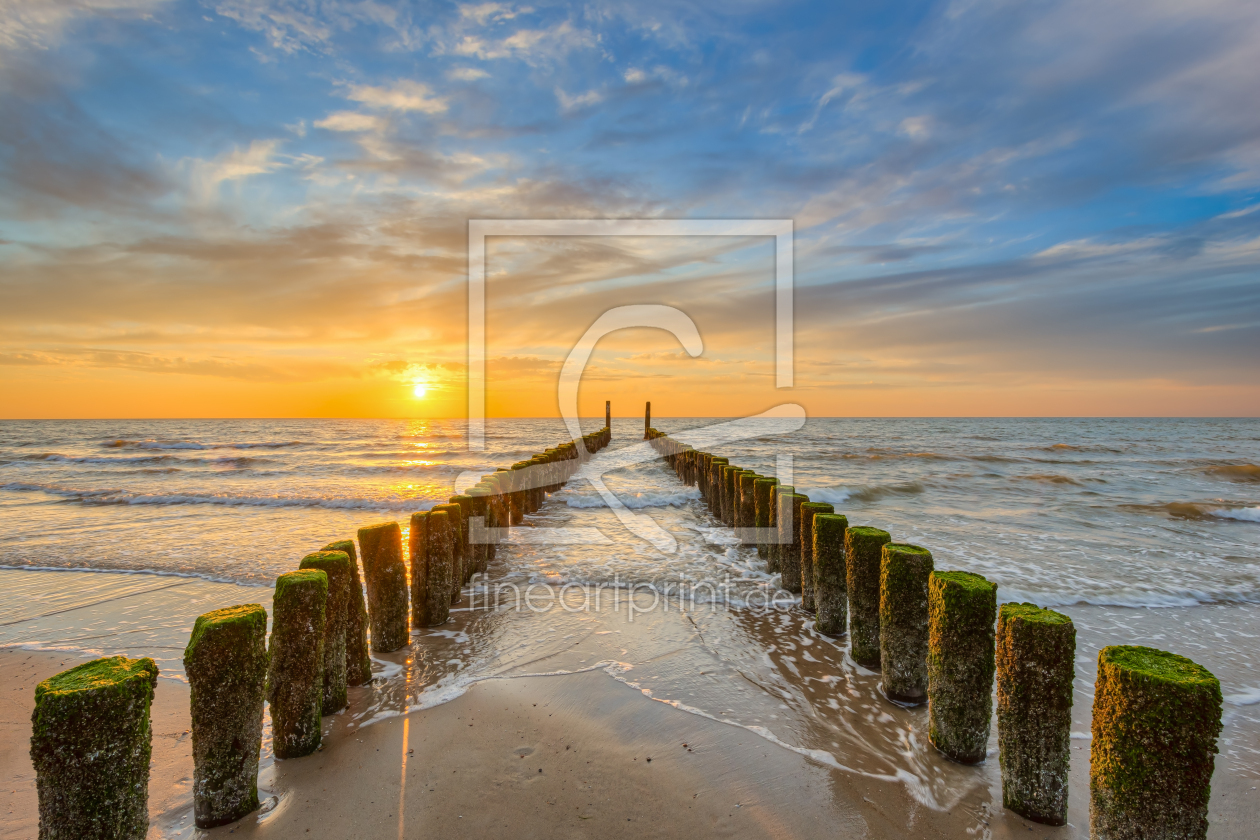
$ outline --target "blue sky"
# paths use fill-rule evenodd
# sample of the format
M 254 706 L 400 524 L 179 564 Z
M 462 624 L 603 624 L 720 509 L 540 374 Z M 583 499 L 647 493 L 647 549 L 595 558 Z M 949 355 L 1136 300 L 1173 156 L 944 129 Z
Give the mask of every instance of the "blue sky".
M 367 413 L 407 413 L 397 386 L 424 377 L 444 399 L 434 412 L 459 414 L 467 218 L 792 218 L 796 225 L 798 399 L 821 414 L 1256 414 L 1260 404 L 1260 100 L 1260 6 L 1252 2 L 800 3 L 439 3 L 129 0 L 0 0 L 0 325 L 0 378 L 33 416 L 139 412 L 326 413 L 329 388 L 359 395 Z M 593 376 L 672 399 L 678 413 L 737 412 L 772 401 L 765 333 L 771 261 L 765 242 L 581 242 L 502 243 L 492 325 L 504 407 L 549 384 L 570 341 L 608 304 L 666 301 L 694 313 L 709 346 L 699 368 L 664 337 L 630 333 L 603 349 Z

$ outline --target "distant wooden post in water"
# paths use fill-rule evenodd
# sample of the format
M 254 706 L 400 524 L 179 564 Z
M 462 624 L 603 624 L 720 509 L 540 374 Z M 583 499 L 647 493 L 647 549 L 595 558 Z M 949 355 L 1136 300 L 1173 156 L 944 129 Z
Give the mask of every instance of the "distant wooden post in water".
M 277 578 L 273 602 L 267 694 L 272 722 L 273 753 L 279 758 L 297 758 L 314 752 L 320 746 L 323 687 L 323 664 L 328 578 L 325 572 L 313 568 L 283 574 Z
M 260 604 L 245 604 L 212 611 L 197 617 L 183 660 L 190 688 L 190 713 L 194 769 L 192 789 L 195 821 L 198 828 L 212 828 L 238 820 L 259 807 L 257 780 L 261 748 L 268 659 L 266 646 L 267 612 Z
M 1029 820 L 1051 825 L 1065 825 L 1067 816 L 1070 734 L 1075 655 L 1075 629 L 1070 617 L 1026 603 L 1007 603 L 1000 606 L 996 636 L 996 665 L 998 732 L 1004 806 Z
M 1205 668 L 1184 657 L 1148 647 L 1110 645 L 1099 652 L 1092 718 L 1090 836 L 1096 840 L 1138 840 L 1142 838 L 1206 838 L 1210 785 L 1221 726 L 1222 696 L 1219 681 Z M 1255 814 L 1247 822 L 1255 827 Z
M 152 737 L 150 710 L 159 669 L 151 658 L 133 659 L 117 656 L 86 662 L 43 681 L 36 687 L 30 746 L 39 806 L 39 838 L 116 838 L 120 840 L 144 840 L 148 830 L 148 790 Z
M 882 547 L 880 586 L 880 660 L 884 693 L 890 700 L 915 705 L 926 702 L 928 688 L 927 665 L 929 640 L 928 582 L 934 567 L 932 555 L 926 549 L 909 544 L 889 543 Z
M 360 528 L 358 534 L 367 589 L 372 649 L 379 652 L 390 652 L 406 645 L 409 639 L 407 622 L 408 602 L 406 571 L 402 555 L 401 530 L 396 522 L 384 522 Z
M 610 430 L 611 426 L 611 400 L 606 401 L 605 416 L 605 428 Z
M 996 586 L 981 576 L 963 572 L 933 572 L 929 579 L 929 656 L 928 661 L 929 741 L 944 754 L 959 763 L 975 764 L 985 759 L 991 719 L 995 648 L 994 625 L 996 618 Z
M 644 439 L 648 439 L 650 436 L 651 422 L 651 404 L 649 400 L 645 407 L 645 416 Z

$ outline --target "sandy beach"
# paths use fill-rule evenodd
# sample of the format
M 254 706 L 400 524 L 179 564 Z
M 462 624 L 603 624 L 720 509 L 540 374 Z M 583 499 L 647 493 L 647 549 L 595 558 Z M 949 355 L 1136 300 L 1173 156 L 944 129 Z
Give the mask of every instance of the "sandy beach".
M 260 788 L 264 808 L 235 824 L 206 832 L 193 828 L 187 684 L 175 679 L 160 679 L 154 703 L 153 770 L 150 783 L 150 838 L 311 836 L 347 838 L 480 837 L 509 833 L 519 837 L 815 837 L 922 838 L 1003 837 L 1087 838 L 1088 741 L 1074 742 L 1069 826 L 1053 828 L 1031 823 L 1001 808 L 996 754 L 980 767 L 947 766 L 965 780 L 949 803 L 931 808 L 906 785 L 835 768 L 821 752 L 817 760 L 748 729 L 692 713 L 595 669 L 541 676 L 502 676 L 478 681 L 451 701 L 401 714 L 379 712 L 388 681 L 351 689 L 349 709 L 324 719 L 324 747 L 313 756 L 274 762 L 265 743 Z M 38 810 L 28 748 L 34 685 L 81 660 L 73 655 L 8 648 L 0 653 L 0 678 L 7 688 L 0 709 L 0 771 L 6 799 L 2 838 L 35 838 Z M 1210 838 L 1249 838 L 1247 819 L 1256 800 L 1254 773 L 1231 766 L 1230 755 L 1216 759 Z M 378 660 L 377 667 L 412 663 L 420 654 L 414 646 Z M 594 634 L 568 646 L 572 657 L 595 656 Z M 1233 736 L 1254 737 L 1253 726 Z

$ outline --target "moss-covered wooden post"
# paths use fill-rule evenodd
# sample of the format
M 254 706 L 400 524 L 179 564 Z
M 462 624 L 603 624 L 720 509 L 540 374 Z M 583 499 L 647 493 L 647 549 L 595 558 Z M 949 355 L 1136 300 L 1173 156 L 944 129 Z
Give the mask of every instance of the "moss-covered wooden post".
M 778 484 L 773 487 L 770 505 L 770 526 L 775 532 L 774 540 L 770 545 L 769 555 L 767 559 L 767 572 L 771 574 L 781 573 L 781 560 L 783 552 L 782 540 L 784 535 L 779 526 L 780 515 L 779 510 L 781 502 L 780 496 L 795 494 L 795 490 L 793 486 Z
M 395 521 L 367 526 L 358 530 L 358 540 L 361 551 L 367 590 L 372 649 L 379 652 L 390 652 L 406 645 L 408 641 L 408 595 L 405 565 L 403 559 L 400 527 Z
M 779 483 L 777 478 L 760 477 L 754 481 L 754 527 L 761 529 L 763 532 L 771 526 L 771 508 L 770 504 L 773 497 L 773 488 Z M 757 542 L 758 556 L 762 559 L 767 559 L 771 542 L 763 535 Z
M 451 588 L 449 594 L 451 604 L 459 603 L 462 597 L 462 588 L 465 562 L 461 537 L 463 531 L 462 510 L 459 504 L 434 505 L 433 512 L 445 512 L 448 516 L 450 531 L 451 559 Z
M 133 659 L 117 656 L 87 662 L 40 682 L 35 690 L 35 706 L 32 716 L 31 758 L 35 770 L 39 812 L 39 835 L 42 840 L 90 838 L 116 838 L 120 840 L 143 840 L 148 830 L 148 786 L 152 736 L 150 710 L 159 670 L 151 658 Z
M 190 688 L 191 735 L 194 767 L 192 788 L 195 824 L 201 828 L 211 828 L 238 820 L 258 807 L 257 780 L 261 747 L 268 660 L 266 646 L 267 612 L 260 604 L 245 604 L 212 611 L 197 617 L 183 660 Z
M 1206 838 L 1211 779 L 1221 726 L 1222 696 L 1219 682 L 1210 671 L 1182 656 L 1147 647 L 1113 646 L 1100 650 L 1092 716 L 1090 835 L 1096 840 L 1141 840 L 1148 838 Z
M 814 538 L 814 520 L 818 514 L 834 514 L 834 508 L 830 503 L 814 502 L 806 502 L 801 505 L 798 532 L 798 542 L 800 549 L 800 559 L 802 579 L 802 609 L 811 612 L 815 612 L 814 573 L 814 556 L 813 552 Z
M 435 509 L 429 513 L 413 515 L 413 528 L 418 517 L 424 516 L 423 527 L 420 531 L 421 540 L 415 543 L 412 568 L 413 584 L 417 577 L 423 581 L 423 602 L 415 607 L 415 618 L 421 626 L 437 626 L 445 623 L 449 618 L 451 602 L 450 593 L 454 577 L 453 543 L 454 527 L 448 511 Z
M 736 527 L 743 528 L 754 528 L 755 518 L 754 483 L 759 477 L 753 470 L 745 470 L 737 475 L 738 487 L 738 511 Z
M 847 583 L 847 567 L 845 553 L 845 539 L 848 523 L 846 516 L 837 514 L 815 514 L 813 531 L 814 588 L 816 616 L 815 626 L 820 632 L 830 635 L 843 635 L 847 632 L 848 610 Z
M 928 581 L 934 568 L 932 556 L 928 550 L 915 545 L 890 543 L 882 547 L 880 586 L 880 658 L 884 694 L 891 700 L 907 704 L 919 704 L 926 701 L 928 688 L 927 661 L 929 644 Z
M 845 546 L 851 656 L 855 662 L 869 668 L 878 668 L 880 664 L 880 580 L 883 546 L 891 541 L 889 532 L 872 527 L 861 526 L 847 528 Z
M 345 631 L 347 608 L 350 598 L 350 576 L 349 557 L 342 551 L 319 551 L 306 556 L 299 564 L 299 569 L 317 569 L 325 572 L 328 578 L 328 589 L 325 616 L 325 630 L 322 713 L 326 715 L 336 713 L 347 706 L 347 693 Z
M 470 519 L 473 514 L 473 497 L 467 494 L 463 494 L 450 497 L 450 503 L 458 505 L 460 509 L 461 528 L 459 541 L 461 548 L 462 557 L 460 586 L 467 584 L 473 575 L 477 573 L 481 560 L 479 556 L 481 552 L 479 544 L 474 544 L 470 541 L 469 532 Z
M 996 639 L 997 718 L 1004 806 L 1029 820 L 1050 825 L 1065 825 L 1067 815 L 1068 781 L 1075 653 L 1075 629 L 1070 617 L 1026 603 L 1005 603 L 999 609 Z
M 736 527 L 736 518 L 738 511 L 738 475 L 743 472 L 743 467 L 727 464 L 723 471 L 723 521 L 730 527 Z
M 321 738 L 320 722 L 324 689 L 323 672 L 324 642 L 328 581 L 326 573 L 315 568 L 283 574 L 277 578 L 273 602 L 267 693 L 272 723 L 272 738 L 274 753 L 279 758 L 295 758 L 310 754 L 319 747 Z
M 960 763 L 975 764 L 985 759 L 991 719 L 995 654 L 996 586 L 981 576 L 963 572 L 933 572 L 929 579 L 929 653 L 928 657 L 929 741 L 944 755 Z
M 490 558 L 490 546 L 486 541 L 486 533 L 480 534 L 478 542 L 474 542 L 474 536 L 472 528 L 472 520 L 480 517 L 482 530 L 491 528 L 492 515 L 490 501 L 491 497 L 489 489 L 479 485 L 472 488 L 467 492 L 471 500 L 468 520 L 468 542 L 474 558 L 472 574 L 486 574 Z
M 368 684 L 372 678 L 370 651 L 368 641 L 368 616 L 354 540 L 340 540 L 325 546 L 323 551 L 340 551 L 348 555 L 351 572 L 350 597 L 347 607 L 346 630 L 346 679 L 348 685 L 355 686 Z
M 801 513 L 801 505 L 809 501 L 808 496 L 794 493 L 783 493 L 779 498 L 780 571 L 782 588 L 794 594 L 802 594 L 801 555 L 799 540 L 799 524 Z

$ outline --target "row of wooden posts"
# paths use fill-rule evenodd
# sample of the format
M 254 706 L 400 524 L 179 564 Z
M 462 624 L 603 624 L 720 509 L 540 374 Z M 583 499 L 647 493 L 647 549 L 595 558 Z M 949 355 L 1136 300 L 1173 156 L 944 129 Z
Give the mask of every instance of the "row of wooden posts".
M 353 539 L 334 542 L 302 559 L 298 570 L 277 577 L 269 641 L 266 610 L 259 604 L 236 605 L 197 618 L 183 658 L 190 687 L 194 814 L 197 827 L 208 828 L 236 821 L 259 807 L 257 780 L 262 740 L 264 700 L 270 705 L 274 754 L 281 759 L 309 755 L 321 746 L 321 717 L 346 707 L 348 685 L 364 685 L 372 680 L 370 650 L 387 653 L 408 644 L 411 628 L 441 625 L 472 575 L 484 571 L 508 529 L 533 512 L 591 456 L 611 442 L 607 421 L 605 428 L 494 472 L 450 502 L 411 516 L 409 540 L 405 556 L 398 522 L 381 523 L 358 529 L 358 557 Z M 150 709 L 159 669 L 152 659 L 115 656 L 87 662 L 37 685 L 31 745 L 39 803 L 41 840 L 60 838 L 144 839 L 148 829 L 148 790 L 151 737 Z
M 697 486 L 711 513 L 757 549 L 787 591 L 800 595 L 802 609 L 815 614 L 815 628 L 828 635 L 848 635 L 852 659 L 862 667 L 880 670 L 883 695 L 900 705 L 928 704 L 929 740 L 944 756 L 962 763 L 977 763 L 987 756 L 996 675 L 999 758 L 1005 807 L 1031 820 L 1052 825 L 1066 823 L 1075 655 L 1075 627 L 1067 615 L 1025 603 L 997 604 L 997 587 L 980 575 L 957 571 L 936 571 L 930 550 L 892 541 L 890 533 L 874 527 L 850 526 L 847 517 L 778 481 L 682 443 L 651 427 L 649 402 L 645 418 L 645 437 L 687 485 Z M 1211 778 L 1221 725 L 1222 697 L 1218 680 L 1206 669 L 1184 657 L 1148 647 L 1112 646 L 1100 650 L 1092 716 L 1090 826 L 1093 840 L 1206 837 Z

